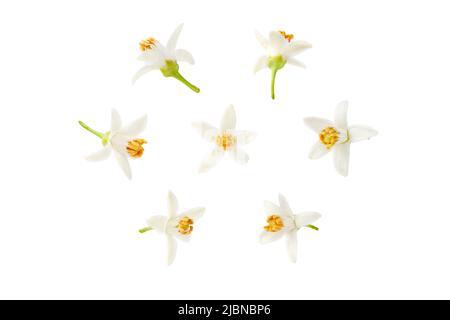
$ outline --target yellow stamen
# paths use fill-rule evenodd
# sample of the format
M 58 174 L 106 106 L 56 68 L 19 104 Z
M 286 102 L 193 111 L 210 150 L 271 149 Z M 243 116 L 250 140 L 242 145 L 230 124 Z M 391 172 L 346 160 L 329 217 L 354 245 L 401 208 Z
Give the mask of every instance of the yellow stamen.
M 287 40 L 289 41 L 287 42 L 291 42 L 293 40 L 294 36 L 293 34 L 288 34 L 284 31 L 281 31 L 280 29 L 279 33 Z
M 129 155 L 134 158 L 139 158 L 143 155 L 144 151 L 144 149 L 142 146 L 142 145 L 147 143 L 147 141 L 143 139 L 137 139 L 129 141 L 126 148 Z
M 264 227 L 265 230 L 269 232 L 277 232 L 281 230 L 284 226 L 283 220 L 282 220 L 280 216 L 276 215 L 272 215 L 268 217 L 267 221 L 268 225 Z
M 319 135 L 319 136 L 321 143 L 325 145 L 327 149 L 329 149 L 334 146 L 339 139 L 339 133 L 335 128 L 331 127 L 326 127 L 328 128 L 323 129 Z
M 221 148 L 225 151 L 229 150 L 233 147 L 234 147 L 236 143 L 236 139 L 233 135 L 225 133 L 226 134 L 218 135 L 216 138 L 216 142 L 217 146 Z
M 142 40 L 139 44 L 141 51 L 151 50 L 155 45 L 155 41 L 157 41 L 153 38 L 149 38 L 145 40 Z
M 194 221 L 190 218 L 186 216 L 179 220 L 179 223 L 177 227 L 178 228 L 178 232 L 183 235 L 187 235 L 192 234 Z

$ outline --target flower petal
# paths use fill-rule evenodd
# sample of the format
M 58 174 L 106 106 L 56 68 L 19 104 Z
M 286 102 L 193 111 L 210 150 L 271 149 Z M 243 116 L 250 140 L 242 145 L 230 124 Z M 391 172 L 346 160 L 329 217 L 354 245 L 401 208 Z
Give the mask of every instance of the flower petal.
M 132 84 L 136 84 L 134 83 L 141 77 L 147 73 L 151 71 L 159 69 L 159 67 L 155 65 L 147 65 L 138 70 L 134 76 L 133 76 L 132 80 Z
M 113 134 L 119 130 L 121 130 L 120 129 L 122 125 L 121 117 L 120 116 L 116 109 L 112 109 L 111 114 L 111 125 L 110 130 L 112 135 Z
M 379 133 L 377 131 L 369 127 L 365 126 L 354 125 L 349 127 L 349 131 L 350 139 L 351 142 L 356 142 L 369 139 L 375 136 Z
M 233 133 L 236 138 L 236 144 L 239 145 L 245 145 L 253 141 L 256 137 L 256 133 L 255 133 L 248 131 L 234 131 L 234 133 Z
M 178 202 L 177 197 L 172 193 L 174 192 L 170 191 L 168 193 L 168 219 L 171 219 L 175 217 L 178 211 Z
M 270 47 L 275 51 L 274 54 L 278 53 L 279 55 L 282 51 L 282 50 L 284 47 L 288 42 L 281 34 L 280 32 L 276 31 L 271 31 L 269 34 L 269 39 Z
M 269 41 L 256 30 L 254 31 L 255 35 L 255 36 L 258 41 L 264 49 L 267 49 L 269 45 Z
M 291 216 L 293 215 L 292 211 L 286 198 L 280 192 L 279 197 L 280 212 L 281 210 L 280 214 L 284 215 Z
M 267 215 L 280 214 L 281 210 L 280 211 L 280 207 L 269 201 L 264 201 L 264 206 L 265 212 Z
M 211 153 L 207 155 L 201 164 L 199 169 L 199 173 L 201 173 L 205 172 L 209 170 L 213 167 L 223 158 L 224 153 L 223 149 L 215 148 Z
M 85 157 L 86 160 L 91 161 L 100 161 L 104 160 L 110 156 L 112 148 L 109 144 L 98 151 Z
M 266 68 L 268 65 L 268 57 L 266 56 L 261 56 L 257 61 L 254 68 L 254 73 L 256 73 L 264 68 Z
M 297 230 L 293 230 L 289 232 L 288 232 L 286 237 L 287 249 L 289 258 L 291 262 L 295 263 L 297 260 L 298 245 L 297 234 Z
M 334 125 L 332 122 L 326 119 L 315 117 L 306 117 L 308 118 L 304 118 L 304 123 L 311 129 L 315 132 L 318 133 L 320 133 L 324 128 L 329 127 L 333 127 Z
M 322 216 L 319 213 L 315 212 L 302 212 L 302 213 L 295 215 L 295 223 L 298 228 L 300 227 L 304 227 L 313 223 L 318 220 Z
M 201 136 L 208 141 L 213 142 L 215 142 L 215 140 L 218 134 L 218 129 L 205 122 L 196 122 L 192 124 L 192 125 L 195 130 L 200 133 Z
M 341 101 L 337 106 L 335 112 L 335 125 L 339 128 L 347 129 L 348 126 L 347 121 L 347 115 L 348 105 L 348 101 Z
M 330 149 L 327 149 L 326 146 L 319 141 L 319 142 L 313 145 L 309 154 L 309 158 L 314 160 L 322 157 L 330 151 Z
M 306 65 L 302 62 L 294 58 L 288 58 L 287 61 L 288 64 L 302 68 L 306 68 Z
M 261 235 L 260 233 L 260 238 L 259 240 L 261 244 L 265 244 L 270 243 L 279 239 L 285 234 L 285 231 L 284 233 L 282 229 L 281 231 L 275 232 L 262 231 Z
M 336 144 L 334 147 L 334 162 L 336 170 L 343 176 L 347 176 L 348 174 L 349 163 L 350 149 L 350 143 L 346 143 L 340 144 Z
M 168 265 L 171 265 L 174 261 L 176 256 L 177 248 L 177 243 L 175 238 L 171 235 L 167 234 L 166 236 L 167 242 L 167 248 L 168 252 L 167 261 Z
M 312 47 L 313 46 L 309 43 L 305 41 L 294 41 L 296 42 L 291 42 L 286 45 L 282 53 L 285 57 L 293 57 L 306 50 Z
M 165 62 L 165 58 L 164 53 L 165 49 L 163 47 L 160 43 L 156 41 L 154 46 L 151 50 L 147 50 L 143 52 L 139 55 L 137 59 L 151 65 L 154 65 L 160 67 L 164 66 Z
M 149 218 L 147 221 L 148 226 L 153 229 L 159 232 L 164 232 L 166 227 L 166 224 L 168 220 L 166 216 L 159 215 Z
M 135 137 L 141 133 L 146 128 L 147 124 L 147 115 L 143 115 L 134 121 L 130 123 L 124 127 L 120 130 L 120 134 L 125 136 L 134 137 Z
M 177 49 L 174 53 L 174 57 L 176 61 L 181 62 L 186 62 L 192 65 L 195 63 L 194 59 L 192 55 L 189 51 L 182 49 Z
M 131 170 L 128 159 L 125 155 L 115 150 L 114 149 L 114 154 L 118 163 L 120 167 L 127 177 L 127 178 L 131 180 L 132 177 Z
M 195 222 L 203 216 L 205 212 L 205 208 L 203 207 L 198 207 L 189 210 L 181 214 L 182 217 L 186 216 L 194 220 L 194 222 Z
M 220 130 L 221 128 L 221 131 L 231 130 L 235 129 L 236 123 L 236 114 L 233 105 L 230 105 L 225 111 L 223 115 L 222 116 Z
M 174 31 L 171 35 L 167 43 L 166 48 L 169 53 L 174 52 L 178 41 L 178 39 L 184 25 L 185 24 L 180 24 Z
M 235 161 L 240 164 L 244 164 L 248 163 L 249 159 L 249 157 L 247 153 L 241 148 L 236 147 L 235 149 L 234 147 L 233 153 Z

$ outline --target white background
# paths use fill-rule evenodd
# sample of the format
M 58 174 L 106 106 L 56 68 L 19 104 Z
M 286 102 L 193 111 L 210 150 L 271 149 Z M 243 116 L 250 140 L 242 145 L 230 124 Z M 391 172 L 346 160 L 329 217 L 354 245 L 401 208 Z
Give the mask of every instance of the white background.
M 134 298 L 153 299 L 242 298 L 291 299 L 308 298 L 450 298 L 449 215 L 448 195 L 449 161 L 450 60 L 448 3 L 444 1 L 44 1 L 2 1 L 0 5 L 0 131 L 2 139 L 0 175 L 0 298 Z M 350 102 L 349 123 L 370 125 L 379 131 L 378 137 L 352 145 L 350 175 L 345 179 L 335 172 L 330 155 L 315 162 L 306 157 L 317 137 L 301 122 L 305 116 L 333 117 L 335 105 L 346 98 Z M 83 156 L 101 147 L 99 139 L 77 126 L 80 119 L 102 131 L 108 131 L 111 108 L 117 108 L 126 123 L 146 112 L 150 121 L 142 137 L 149 141 L 143 159 L 132 161 L 133 181 L 128 181 L 112 158 L 98 164 L 85 161 Z M 196 174 L 197 167 L 210 147 L 191 127 L 191 121 L 206 121 L 217 125 L 227 104 L 235 104 L 239 129 L 256 131 L 259 137 L 246 148 L 251 162 L 241 167 L 228 158 L 207 174 Z M 131 77 L 142 64 L 136 60 L 139 40 L 152 36 L 165 43 L 176 25 L 185 22 L 178 46 L 192 52 L 197 64 L 180 66 L 183 75 L 201 88 L 200 95 L 192 92 L 177 81 L 164 78 L 158 71 L 147 75 L 131 86 Z M 322 213 L 319 233 L 309 229 L 300 231 L 298 264 L 288 262 L 284 240 L 261 247 L 257 238 L 265 222 L 263 200 L 276 201 L 279 191 L 285 194 L 295 212 L 310 210 Z M 181 210 L 204 205 L 208 211 L 197 225 L 191 243 L 180 243 L 175 265 L 166 268 L 165 237 L 156 233 L 141 235 L 137 231 L 152 214 L 166 214 L 166 196 L 169 188 L 178 196 Z M 271 30 L 284 30 L 313 44 L 313 48 L 299 57 L 307 66 L 306 70 L 288 66 L 278 73 L 276 102 L 269 99 L 269 70 L 253 75 L 253 64 L 263 52 L 253 35 L 254 28 L 266 34 Z

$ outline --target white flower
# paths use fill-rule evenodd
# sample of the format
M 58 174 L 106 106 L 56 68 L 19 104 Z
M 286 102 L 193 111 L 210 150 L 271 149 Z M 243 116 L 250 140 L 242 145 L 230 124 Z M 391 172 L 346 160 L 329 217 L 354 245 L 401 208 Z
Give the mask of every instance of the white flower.
M 283 31 L 270 31 L 268 40 L 259 33 L 260 32 L 254 31 L 257 39 L 266 51 L 266 54 L 262 56 L 258 59 L 254 69 L 255 73 L 267 67 L 272 70 L 272 78 L 271 89 L 272 99 L 275 99 L 275 78 L 278 70 L 282 69 L 287 64 L 293 65 L 299 67 L 305 68 L 305 65 L 294 57 L 305 50 L 312 47 L 312 45 L 304 41 L 292 41 L 294 37 L 292 34 L 287 34 Z
M 134 76 L 132 82 L 134 83 L 143 75 L 151 71 L 159 69 L 165 77 L 173 77 L 188 86 L 189 88 L 198 93 L 200 90 L 185 79 L 179 72 L 179 67 L 178 62 L 186 62 L 190 64 L 194 64 L 194 60 L 191 53 L 183 49 L 176 49 L 177 42 L 183 26 L 183 24 L 177 27 L 169 39 L 166 46 L 163 45 L 154 38 L 149 38 L 140 42 L 140 48 L 142 52 L 138 59 L 146 63 L 146 65 L 139 70 Z
M 334 164 L 336 169 L 342 176 L 348 176 L 350 144 L 359 141 L 369 139 L 377 134 L 377 131 L 369 127 L 357 125 L 349 126 L 347 124 L 347 115 L 348 103 L 347 101 L 343 101 L 336 107 L 334 123 L 325 119 L 313 117 L 305 118 L 304 121 L 306 125 L 319 135 L 319 141 L 313 146 L 309 155 L 310 159 L 316 159 L 320 158 L 332 150 L 334 150 Z
M 267 201 L 264 204 L 268 225 L 264 227 L 264 231 L 261 233 L 260 242 L 264 244 L 272 242 L 286 236 L 288 254 L 291 261 L 296 263 L 297 257 L 297 233 L 303 226 L 317 231 L 319 229 L 311 224 L 321 217 L 320 213 L 312 212 L 305 212 L 295 215 L 293 213 L 285 197 L 280 194 L 279 197 L 279 206 Z
M 176 196 L 169 190 L 168 197 L 168 211 L 167 216 L 160 215 L 151 217 L 147 222 L 148 227 L 139 230 L 140 233 L 144 233 L 151 230 L 155 230 L 164 234 L 165 234 L 167 240 L 168 258 L 168 265 L 172 264 L 175 258 L 177 249 L 177 239 L 185 241 L 189 240 L 197 222 L 203 215 L 205 211 L 205 208 L 201 207 L 194 208 L 181 213 L 182 214 L 177 215 L 178 209 L 178 202 Z
M 117 111 L 113 109 L 111 116 L 111 130 L 105 133 L 101 133 L 89 127 L 81 121 L 78 122 L 81 126 L 101 139 L 102 139 L 103 148 L 100 150 L 86 157 L 87 160 L 92 161 L 99 161 L 107 159 L 110 155 L 112 151 L 119 165 L 127 177 L 131 179 L 132 176 L 128 158 L 139 158 L 143 155 L 144 149 L 142 145 L 148 142 L 147 141 L 136 137 L 145 129 L 147 122 L 147 114 L 141 117 L 126 126 L 122 126 L 121 118 Z
M 247 144 L 253 140 L 255 136 L 253 132 L 235 130 L 236 124 L 236 116 L 234 108 L 231 104 L 223 114 L 221 122 L 220 129 L 218 129 L 204 122 L 193 123 L 193 127 L 199 132 L 204 139 L 214 144 L 213 150 L 206 157 L 199 168 L 199 172 L 206 172 L 218 163 L 223 157 L 225 153 L 229 153 L 233 155 L 235 161 L 241 164 L 246 164 L 249 159 L 248 155 L 240 146 Z

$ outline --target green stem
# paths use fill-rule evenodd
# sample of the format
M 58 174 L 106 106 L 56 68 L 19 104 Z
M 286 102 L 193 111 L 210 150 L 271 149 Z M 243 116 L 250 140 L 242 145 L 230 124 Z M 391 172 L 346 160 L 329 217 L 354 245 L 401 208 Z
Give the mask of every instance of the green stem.
M 319 231 L 319 228 L 315 226 L 310 224 L 310 225 L 305 226 L 309 228 L 310 228 L 316 231 Z
M 272 72 L 271 87 L 271 95 L 272 99 L 275 99 L 275 80 L 277 72 L 280 69 L 276 68 L 272 68 Z
M 141 229 L 140 228 L 139 233 L 143 234 L 144 233 L 152 230 L 152 228 L 150 227 L 146 227 Z
M 84 122 L 80 121 L 79 120 L 79 124 L 85 129 L 98 137 L 104 141 L 104 140 L 108 138 L 106 135 L 95 130 L 86 125 Z
M 174 78 L 178 80 L 184 84 L 192 90 L 197 93 L 201 92 L 200 91 L 200 89 L 188 81 L 178 72 L 176 72 L 173 76 Z

